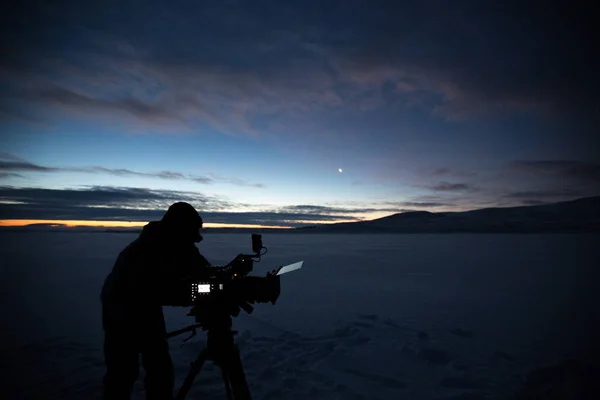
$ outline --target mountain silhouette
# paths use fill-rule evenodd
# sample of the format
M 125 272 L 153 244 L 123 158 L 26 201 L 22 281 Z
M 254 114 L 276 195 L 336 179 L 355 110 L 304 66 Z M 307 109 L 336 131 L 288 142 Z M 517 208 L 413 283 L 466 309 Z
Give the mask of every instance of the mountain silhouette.
M 296 229 L 297 232 L 307 232 L 323 233 L 327 232 L 368 233 L 438 233 L 467 232 L 492 233 L 496 232 L 525 233 L 564 232 L 600 232 L 600 196 L 551 204 L 500 208 L 488 208 L 462 212 L 443 212 L 437 213 L 422 211 L 404 212 L 373 220 L 304 227 Z

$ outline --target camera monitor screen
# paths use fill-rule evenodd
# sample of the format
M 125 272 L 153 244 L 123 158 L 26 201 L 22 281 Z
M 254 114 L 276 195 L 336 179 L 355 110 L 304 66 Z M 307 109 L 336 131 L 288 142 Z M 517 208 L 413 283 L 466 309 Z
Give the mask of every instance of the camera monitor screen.
M 210 288 L 210 284 L 198 284 L 197 287 L 197 292 L 200 293 L 210 293 L 211 289 Z

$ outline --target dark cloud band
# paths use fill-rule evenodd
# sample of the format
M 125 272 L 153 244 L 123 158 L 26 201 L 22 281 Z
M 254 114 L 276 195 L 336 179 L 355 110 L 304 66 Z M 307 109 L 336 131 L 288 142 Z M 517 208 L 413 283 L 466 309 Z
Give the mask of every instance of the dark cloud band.
M 82 189 L 69 189 L 59 190 L 51 189 L 0 187 L 0 219 L 42 219 L 137 221 L 146 221 L 160 219 L 170 204 L 179 201 L 190 202 L 202 215 L 205 222 L 216 223 L 243 224 L 280 225 L 296 226 L 312 222 L 316 223 L 329 221 L 358 219 L 347 209 L 330 209 L 314 206 L 305 206 L 276 209 L 272 207 L 270 211 L 250 212 L 228 212 L 219 210 L 229 210 L 241 205 L 198 193 L 152 190 L 136 188 L 93 187 Z
M 179 172 L 167 171 L 162 171 L 151 173 L 142 172 L 125 169 L 117 169 L 98 166 L 88 167 L 51 167 L 39 165 L 22 160 L 15 156 L 3 152 L 0 156 L 0 172 L 3 173 L 0 177 L 5 177 L 14 176 L 19 172 L 46 172 L 50 173 L 65 172 L 90 173 L 91 174 L 101 173 L 118 176 L 140 177 L 155 178 L 169 180 L 186 180 L 202 184 L 210 184 L 220 182 L 228 183 L 234 185 L 239 186 L 259 188 L 266 188 L 265 184 L 248 182 L 241 179 L 219 176 L 209 173 L 210 177 L 204 176 L 191 176 Z
M 352 111 L 365 111 L 395 105 L 424 109 L 431 115 L 455 121 L 522 110 L 542 113 L 546 116 L 573 114 L 580 120 L 597 121 L 600 60 L 595 49 L 593 11 L 561 1 L 538 3 L 509 0 L 496 4 L 469 1 L 449 2 L 433 0 L 408 4 L 390 1 L 361 2 L 301 0 L 281 2 L 236 1 L 231 3 L 206 2 L 126 1 L 132 12 L 119 14 L 110 10 L 122 9 L 123 1 L 64 1 L 59 8 L 42 4 L 12 10 L 1 29 L 7 45 L 1 65 L 9 93 L 31 104 L 88 112 L 90 116 L 100 112 L 123 114 L 143 122 L 188 125 L 201 121 L 221 130 L 256 133 L 250 118 L 280 112 L 290 115 L 332 107 L 347 107 Z

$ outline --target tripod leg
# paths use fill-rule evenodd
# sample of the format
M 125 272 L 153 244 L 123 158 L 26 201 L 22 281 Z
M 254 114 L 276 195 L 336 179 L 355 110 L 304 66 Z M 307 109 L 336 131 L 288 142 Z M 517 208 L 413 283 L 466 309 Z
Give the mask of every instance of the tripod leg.
M 191 364 L 190 370 L 176 396 L 174 400 L 183 400 L 192 386 L 194 380 L 201 370 L 203 365 L 207 359 L 207 349 L 204 349 L 199 355 L 197 359 Z
M 236 344 L 227 353 L 225 361 L 222 367 L 224 376 L 227 377 L 233 395 L 233 399 L 238 400 L 251 400 L 251 396 L 243 368 L 241 362 L 239 350 Z M 225 387 L 228 387 L 227 382 Z
M 221 368 L 222 375 L 225 387 L 228 400 L 234 400 L 230 383 L 229 378 L 224 368 Z

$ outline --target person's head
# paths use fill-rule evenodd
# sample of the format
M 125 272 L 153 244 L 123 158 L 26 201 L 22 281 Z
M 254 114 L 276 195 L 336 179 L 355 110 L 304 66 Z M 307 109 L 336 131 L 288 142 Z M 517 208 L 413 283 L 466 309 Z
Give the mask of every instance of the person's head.
M 163 217 L 160 222 L 161 232 L 169 241 L 196 243 L 203 239 L 199 232 L 203 224 L 203 220 L 193 206 L 184 202 L 178 202 L 171 205 Z

